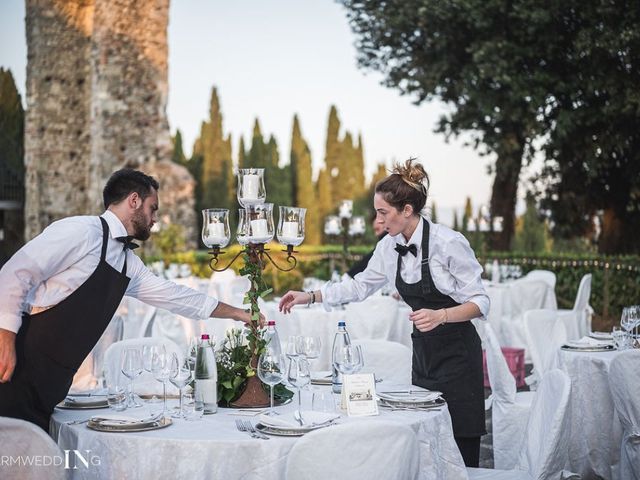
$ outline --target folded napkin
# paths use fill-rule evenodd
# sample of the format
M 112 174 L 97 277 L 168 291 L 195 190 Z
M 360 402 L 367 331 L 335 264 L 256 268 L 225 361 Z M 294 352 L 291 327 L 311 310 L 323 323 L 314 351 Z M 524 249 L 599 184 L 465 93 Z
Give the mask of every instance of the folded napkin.
M 295 417 L 295 413 L 292 412 L 276 416 L 270 416 L 263 414 L 259 416 L 259 422 L 266 426 L 276 428 L 303 429 L 307 429 L 311 427 L 327 424 L 341 416 L 339 414 L 311 411 L 306 411 L 301 414 L 305 425 L 301 425 Z
M 612 340 L 612 336 L 611 332 L 607 332 L 595 331 L 589 334 L 590 337 L 599 340 Z
M 609 341 L 598 340 L 588 336 L 584 336 L 579 340 L 570 341 L 566 342 L 567 346 L 575 348 L 596 347 L 600 347 L 609 345 L 613 344 Z
M 106 396 L 107 394 L 107 389 L 103 388 L 99 388 L 87 390 L 71 388 L 66 396 L 71 397 L 85 397 Z
M 414 403 L 419 402 L 431 402 L 437 400 L 442 395 L 441 392 L 415 391 L 409 391 L 405 392 L 395 392 L 391 393 L 381 392 L 377 393 L 378 397 L 384 400 L 399 402 L 410 402 Z
M 92 422 L 100 423 L 102 425 L 116 426 L 144 424 L 153 422 L 158 420 L 162 415 L 149 416 L 146 412 L 145 415 L 125 414 L 107 414 L 90 417 Z
M 102 406 L 107 405 L 107 400 L 105 396 L 84 396 L 80 397 L 72 396 L 66 396 L 64 403 L 65 406 L 74 407 L 74 406 L 79 407 Z

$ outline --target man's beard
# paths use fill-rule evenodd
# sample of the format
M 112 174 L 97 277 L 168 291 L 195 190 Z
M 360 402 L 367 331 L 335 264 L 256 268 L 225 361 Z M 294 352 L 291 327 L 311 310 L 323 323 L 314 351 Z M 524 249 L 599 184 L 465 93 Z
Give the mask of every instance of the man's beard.
M 139 240 L 143 241 L 147 240 L 150 236 L 150 226 L 146 223 L 146 219 L 141 209 L 134 213 L 132 220 L 132 224 L 134 228 L 133 237 Z

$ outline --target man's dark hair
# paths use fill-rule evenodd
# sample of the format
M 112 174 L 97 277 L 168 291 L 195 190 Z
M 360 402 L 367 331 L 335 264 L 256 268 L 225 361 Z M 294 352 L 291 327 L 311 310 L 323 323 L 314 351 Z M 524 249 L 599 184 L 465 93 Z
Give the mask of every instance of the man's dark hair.
M 136 192 L 143 200 L 147 197 L 152 194 L 152 188 L 159 191 L 159 183 L 152 177 L 140 171 L 129 168 L 124 168 L 113 173 L 105 185 L 103 192 L 103 199 L 105 208 L 124 200 L 129 194 Z

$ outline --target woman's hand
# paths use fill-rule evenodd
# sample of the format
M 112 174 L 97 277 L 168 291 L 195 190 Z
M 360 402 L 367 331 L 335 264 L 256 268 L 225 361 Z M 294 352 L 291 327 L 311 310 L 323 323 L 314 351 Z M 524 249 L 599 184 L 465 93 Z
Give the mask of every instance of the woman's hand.
M 445 309 L 434 310 L 428 309 L 421 309 L 410 313 L 409 318 L 420 332 L 427 332 L 432 330 L 441 324 L 446 323 L 447 317 Z
M 306 292 L 298 291 L 288 291 L 282 298 L 279 303 L 279 312 L 290 313 L 291 309 L 294 305 L 305 305 L 309 303 L 310 299 L 310 294 Z

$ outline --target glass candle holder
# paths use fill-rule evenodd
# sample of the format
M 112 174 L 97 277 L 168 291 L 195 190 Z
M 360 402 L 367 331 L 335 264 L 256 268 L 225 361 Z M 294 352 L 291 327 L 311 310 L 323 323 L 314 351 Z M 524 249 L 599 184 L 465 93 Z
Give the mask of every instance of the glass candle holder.
M 248 168 L 246 169 L 239 169 L 238 174 L 238 182 L 237 195 L 239 203 L 245 208 L 256 205 L 262 204 L 266 198 L 266 191 L 264 181 L 264 168 Z
M 331 215 L 326 217 L 324 229 L 324 233 L 327 235 L 339 235 L 341 232 L 341 222 L 339 216 Z
M 351 200 L 342 200 L 339 206 L 339 217 L 342 218 L 351 218 L 353 210 L 353 201 Z
M 305 221 L 306 209 L 297 207 L 279 206 L 279 218 L 277 232 L 278 241 L 284 245 L 289 245 L 298 246 L 303 242 L 305 233 Z
M 230 238 L 230 231 L 228 218 L 229 210 L 227 209 L 202 209 L 203 218 L 202 241 L 209 248 L 216 246 L 222 248 L 229 244 Z
M 364 217 L 360 216 L 355 216 L 350 219 L 349 228 L 348 232 L 350 236 L 355 236 L 364 234 L 366 229 L 366 225 Z
M 268 203 L 258 205 L 254 205 L 246 208 L 246 212 L 248 223 L 248 242 L 254 244 L 270 242 L 274 238 L 273 204 Z

